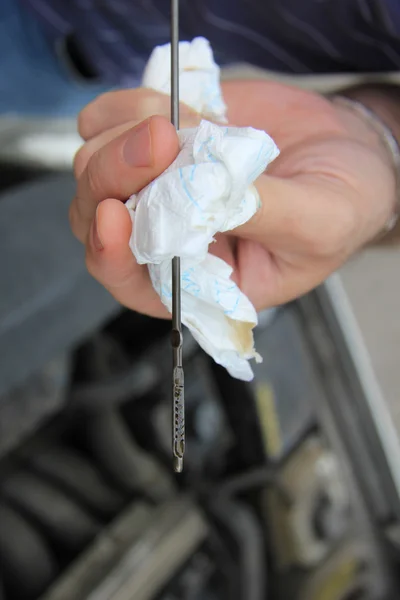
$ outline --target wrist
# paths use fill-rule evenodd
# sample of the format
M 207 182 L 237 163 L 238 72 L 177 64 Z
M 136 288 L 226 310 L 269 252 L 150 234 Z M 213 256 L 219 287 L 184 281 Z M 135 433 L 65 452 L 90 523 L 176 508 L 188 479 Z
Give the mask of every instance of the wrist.
M 368 84 L 364 84 L 339 91 L 338 95 L 360 103 L 375 114 L 391 131 L 396 140 L 400 145 L 400 86 L 392 84 L 382 84 L 376 85 Z
M 341 115 L 342 121 L 350 135 L 368 147 L 378 155 L 388 168 L 388 176 L 392 178 L 394 192 L 392 197 L 380 200 L 388 202 L 388 217 L 383 234 L 392 231 L 398 221 L 400 210 L 400 149 L 396 132 L 400 130 L 400 123 L 394 115 L 398 110 L 400 118 L 400 108 L 396 105 L 393 111 L 390 110 L 390 102 L 382 99 L 380 95 L 372 89 L 370 92 L 364 89 L 359 92 L 351 90 L 340 95 L 334 96 L 332 100 Z

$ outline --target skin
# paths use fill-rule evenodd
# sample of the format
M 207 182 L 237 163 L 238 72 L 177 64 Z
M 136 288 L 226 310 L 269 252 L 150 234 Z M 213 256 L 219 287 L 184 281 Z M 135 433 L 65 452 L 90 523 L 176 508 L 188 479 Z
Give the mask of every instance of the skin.
M 254 81 L 233 81 L 223 83 L 223 95 L 228 107 L 228 119 L 231 124 L 264 129 L 273 137 L 281 151 L 280 156 L 256 182 L 261 199 L 261 208 L 251 221 L 229 234 L 220 235 L 209 251 L 221 257 L 234 267 L 234 279 L 258 310 L 285 303 L 311 290 L 345 262 L 353 254 L 380 233 L 394 209 L 396 196 L 394 171 L 390 156 L 376 133 L 364 119 L 316 94 L 277 83 Z M 131 221 L 123 202 L 163 172 L 179 151 L 176 133 L 169 121 L 169 98 L 147 89 L 114 91 L 101 96 L 85 108 L 79 118 L 79 131 L 85 142 L 75 159 L 77 194 L 71 205 L 70 216 L 72 231 L 85 246 L 88 271 L 122 304 L 136 311 L 159 317 L 168 316 L 151 285 L 146 267 L 137 265 L 128 246 L 131 230 Z M 181 127 L 192 126 L 198 122 L 199 116 L 182 106 Z M 132 149 L 141 166 L 129 166 L 124 159 L 126 147 Z M 147 167 L 143 165 L 148 154 L 152 156 Z

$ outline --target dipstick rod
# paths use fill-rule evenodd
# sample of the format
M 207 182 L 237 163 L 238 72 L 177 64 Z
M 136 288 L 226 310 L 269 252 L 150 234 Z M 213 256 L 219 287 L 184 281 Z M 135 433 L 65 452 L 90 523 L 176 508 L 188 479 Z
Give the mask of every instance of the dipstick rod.
M 182 361 L 182 347 L 183 343 L 181 317 L 181 278 L 180 257 L 174 257 L 172 261 L 172 334 L 171 338 L 173 353 L 173 439 L 172 448 L 173 452 L 174 468 L 175 472 L 183 472 L 183 459 L 185 447 L 184 380 L 184 375 Z M 179 0 L 171 0 L 171 123 L 179 130 Z

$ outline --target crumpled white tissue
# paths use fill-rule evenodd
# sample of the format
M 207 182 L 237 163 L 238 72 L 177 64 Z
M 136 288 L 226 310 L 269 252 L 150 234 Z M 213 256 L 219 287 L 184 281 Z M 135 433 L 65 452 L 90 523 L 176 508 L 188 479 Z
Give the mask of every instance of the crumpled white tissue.
M 171 261 L 174 256 L 181 256 L 182 292 L 182 320 L 200 345 L 217 363 L 225 367 L 233 377 L 249 381 L 254 376 L 248 360 L 261 360 L 254 347 L 253 329 L 257 323 L 257 314 L 252 304 L 231 279 L 232 267 L 207 251 L 217 232 L 227 232 L 248 221 L 256 213 L 260 200 L 253 183 L 279 152 L 273 140 L 264 132 L 253 129 L 220 126 L 202 119 L 200 127 L 178 131 L 181 150 L 175 161 L 162 175 L 127 202 L 133 225 L 130 247 L 139 264 L 147 264 L 153 285 L 167 309 L 172 312 L 172 270 Z M 198 39 L 191 43 L 183 42 L 180 47 L 190 59 L 191 80 L 180 79 L 180 100 L 211 114 L 216 106 L 223 106 L 219 82 L 215 78 L 215 69 L 210 67 L 210 48 L 207 41 Z M 166 68 L 170 50 L 168 45 L 155 50 L 150 60 L 151 72 L 154 79 L 156 56 L 160 63 L 160 80 L 164 81 L 169 74 L 162 73 L 161 67 Z M 207 104 L 203 90 L 207 88 L 206 72 L 210 74 L 208 84 L 213 104 Z M 193 96 L 197 71 L 199 75 L 198 97 Z M 209 52 L 203 52 L 206 44 Z M 217 91 L 220 99 L 216 103 Z
M 221 95 L 220 84 L 220 69 L 214 60 L 212 50 L 209 43 L 205 38 L 197 37 L 191 42 L 180 42 L 179 47 L 179 80 L 180 100 L 192 108 L 205 118 L 222 123 L 226 123 L 226 106 Z M 170 44 L 156 47 L 151 54 L 143 75 L 142 86 L 170 95 L 171 91 L 171 69 Z

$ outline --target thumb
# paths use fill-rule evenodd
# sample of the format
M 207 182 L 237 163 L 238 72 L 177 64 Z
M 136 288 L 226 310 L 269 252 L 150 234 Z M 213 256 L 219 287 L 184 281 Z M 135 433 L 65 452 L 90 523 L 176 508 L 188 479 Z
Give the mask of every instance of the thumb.
M 85 240 L 91 223 L 95 215 L 97 205 L 103 200 L 111 197 L 125 202 L 131 195 L 138 192 L 164 171 L 173 162 L 179 151 L 179 141 L 175 128 L 164 117 L 153 117 L 120 135 L 95 151 L 89 158 L 85 155 L 86 166 L 78 177 L 77 194 L 72 204 L 70 213 L 71 223 L 74 233 L 81 241 Z M 80 152 L 87 152 L 84 146 Z M 79 152 L 75 160 L 79 162 Z

